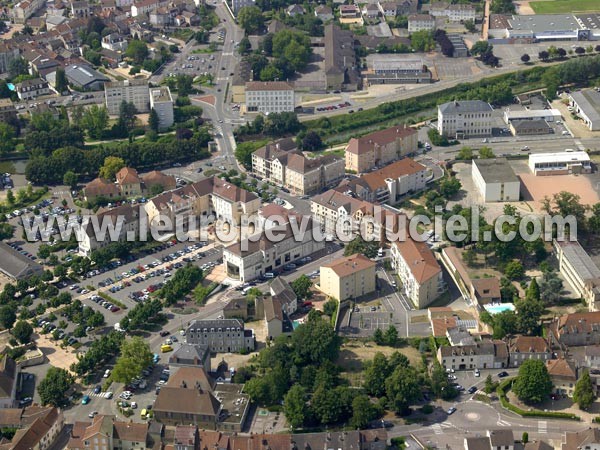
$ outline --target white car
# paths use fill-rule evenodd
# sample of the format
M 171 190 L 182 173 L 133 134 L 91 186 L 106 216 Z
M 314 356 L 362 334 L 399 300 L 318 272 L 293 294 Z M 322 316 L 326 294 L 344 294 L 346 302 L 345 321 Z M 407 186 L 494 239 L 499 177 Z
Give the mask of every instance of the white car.
M 104 397 L 107 399 L 111 399 L 113 396 L 113 392 L 109 392 L 111 391 L 104 393 Z

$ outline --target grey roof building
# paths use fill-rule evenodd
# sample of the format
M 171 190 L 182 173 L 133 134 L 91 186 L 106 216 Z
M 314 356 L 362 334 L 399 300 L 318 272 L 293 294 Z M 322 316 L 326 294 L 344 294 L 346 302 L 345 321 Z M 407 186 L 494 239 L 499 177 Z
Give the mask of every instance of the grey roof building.
M 253 351 L 255 346 L 255 338 L 253 329 L 244 329 L 244 324 L 241 320 L 235 319 L 219 319 L 215 320 L 195 320 L 191 322 L 186 331 L 187 343 L 192 344 L 208 346 L 212 353 L 233 353 L 243 351 Z
M 600 91 L 590 89 L 576 92 L 572 92 L 569 96 L 570 105 L 575 109 L 575 113 L 579 115 L 583 120 L 588 128 L 592 131 L 600 130 Z
M 27 278 L 33 275 L 41 275 L 43 272 L 43 268 L 40 264 L 21 254 L 4 242 L 0 242 L 0 268 L 0 272 L 7 276 L 12 280 L 19 280 Z
M 492 158 L 490 159 L 479 159 L 473 160 L 472 167 L 472 179 L 483 200 L 488 202 L 518 201 L 520 196 L 520 182 L 506 158 Z
M 492 116 L 493 108 L 487 103 L 480 100 L 456 100 L 458 101 L 449 102 L 438 106 L 438 132 L 442 135 L 453 138 L 459 139 L 467 137 L 486 136 L 490 136 L 492 132 Z
M 169 356 L 169 366 L 189 366 L 204 367 L 207 372 L 211 372 L 210 353 L 209 345 L 199 345 L 184 343 L 173 353 Z
M 461 100 L 459 101 L 449 102 L 441 105 L 438 107 L 440 112 L 444 114 L 471 113 L 491 112 L 492 110 L 491 106 L 487 103 L 481 100 Z
M 89 90 L 99 90 L 103 88 L 104 83 L 110 81 L 107 77 L 88 66 L 82 65 L 71 65 L 66 67 L 65 72 L 68 82 L 78 87 Z

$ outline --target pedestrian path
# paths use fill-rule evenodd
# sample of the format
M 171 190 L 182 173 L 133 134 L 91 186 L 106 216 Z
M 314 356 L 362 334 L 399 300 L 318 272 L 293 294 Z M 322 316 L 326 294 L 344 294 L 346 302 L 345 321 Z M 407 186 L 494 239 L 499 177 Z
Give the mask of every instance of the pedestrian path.
M 512 426 L 512 424 L 508 422 L 501 419 L 497 421 L 497 425 L 500 426 Z
M 541 434 L 546 434 L 547 432 L 547 421 L 539 421 L 538 424 L 538 432 Z
M 437 424 L 433 424 L 431 427 L 435 434 L 438 435 L 444 434 L 444 429 L 447 429 L 453 427 L 449 424 L 443 423 L 435 423 Z

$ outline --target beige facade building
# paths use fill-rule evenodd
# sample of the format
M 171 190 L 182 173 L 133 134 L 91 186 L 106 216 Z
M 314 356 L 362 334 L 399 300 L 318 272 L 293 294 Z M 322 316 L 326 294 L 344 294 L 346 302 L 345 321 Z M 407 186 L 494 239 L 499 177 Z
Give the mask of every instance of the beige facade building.
M 252 155 L 252 170 L 260 179 L 273 180 L 283 180 L 284 178 L 281 161 L 277 161 L 292 152 L 297 150 L 297 146 L 293 138 L 284 138 L 271 143 L 255 151 Z
M 418 138 L 416 129 L 401 126 L 396 126 L 383 130 L 374 132 L 366 135 L 360 138 L 352 138 L 349 142 L 345 150 L 346 160 L 346 169 L 358 173 L 367 172 L 374 168 L 384 166 L 402 157 L 414 152 L 418 149 Z
M 441 269 L 433 253 L 425 243 L 407 239 L 402 242 L 393 242 L 391 249 L 391 261 L 393 269 L 396 271 L 401 281 L 401 289 L 406 297 L 419 309 L 425 308 L 437 298 L 444 291 L 444 285 Z
M 245 95 L 246 107 L 248 112 L 257 112 L 265 114 L 287 112 L 293 112 L 295 107 L 295 102 L 294 89 L 292 85 L 283 81 L 259 82 L 254 81 L 246 83 Z
M 376 263 L 365 256 L 360 254 L 356 254 L 351 256 L 338 259 L 327 265 L 320 268 L 320 290 L 325 294 L 340 301 L 348 299 L 353 299 L 374 292 L 376 288 Z
M 91 422 L 75 422 L 70 434 L 70 438 L 66 447 L 67 450 L 112 450 L 116 449 L 125 450 L 143 450 L 147 448 L 152 448 L 149 441 L 148 428 L 148 424 L 144 423 L 122 422 L 116 421 L 114 416 L 104 415 L 96 415 Z

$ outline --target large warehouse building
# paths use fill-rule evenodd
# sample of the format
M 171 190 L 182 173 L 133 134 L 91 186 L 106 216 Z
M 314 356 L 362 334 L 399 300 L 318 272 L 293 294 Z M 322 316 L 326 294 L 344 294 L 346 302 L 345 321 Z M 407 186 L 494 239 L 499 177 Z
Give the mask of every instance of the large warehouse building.
M 596 131 L 600 130 L 600 91 L 589 89 L 576 92 L 572 92 L 569 97 L 570 106 L 574 108 L 574 112 L 583 120 L 588 128 L 592 131 Z
M 520 194 L 520 182 L 506 158 L 496 158 L 492 159 L 481 159 L 473 160 L 472 167 L 472 179 L 480 195 L 484 202 L 495 202 L 518 201 Z
M 592 173 L 592 167 L 589 155 L 584 151 L 567 151 L 556 153 L 547 153 L 533 154 L 529 155 L 529 167 L 532 173 L 537 176 L 548 175 L 557 175 L 575 173 Z

